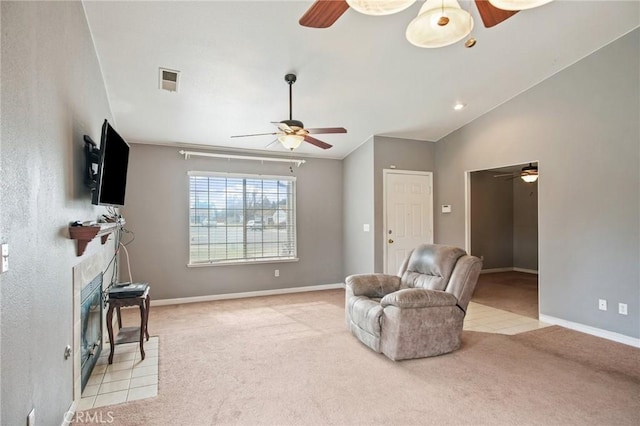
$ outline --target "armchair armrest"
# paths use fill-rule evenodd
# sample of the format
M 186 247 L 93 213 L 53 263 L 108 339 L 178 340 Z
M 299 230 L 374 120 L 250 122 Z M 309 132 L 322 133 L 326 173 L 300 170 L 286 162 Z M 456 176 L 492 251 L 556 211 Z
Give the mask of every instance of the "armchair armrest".
M 351 288 L 354 296 L 363 296 L 375 298 L 379 297 L 383 297 L 388 294 L 397 291 L 400 286 L 400 277 L 391 275 L 381 274 L 358 274 L 349 276 L 346 279 L 346 285 Z
M 422 308 L 431 307 L 456 306 L 458 301 L 452 294 L 442 291 L 417 288 L 404 289 L 388 294 L 382 298 L 381 303 L 382 307 L 391 306 L 395 306 L 399 308 Z

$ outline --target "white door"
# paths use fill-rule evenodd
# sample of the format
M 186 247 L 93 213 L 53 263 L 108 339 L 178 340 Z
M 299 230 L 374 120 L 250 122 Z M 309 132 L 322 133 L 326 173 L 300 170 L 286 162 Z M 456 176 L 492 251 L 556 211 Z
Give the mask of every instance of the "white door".
M 432 176 L 431 172 L 413 172 L 407 171 L 385 170 L 384 177 L 385 199 L 385 233 L 384 237 L 385 255 L 385 273 L 396 274 L 409 251 L 423 243 L 433 243 L 433 207 Z

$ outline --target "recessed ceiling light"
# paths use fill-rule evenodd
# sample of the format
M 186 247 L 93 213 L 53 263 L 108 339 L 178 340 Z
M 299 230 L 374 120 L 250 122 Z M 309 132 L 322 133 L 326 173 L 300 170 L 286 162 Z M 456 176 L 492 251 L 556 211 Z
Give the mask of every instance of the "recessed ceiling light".
M 466 104 L 458 102 L 458 103 L 455 104 L 453 108 L 457 111 L 462 110 L 464 107 L 465 109 Z

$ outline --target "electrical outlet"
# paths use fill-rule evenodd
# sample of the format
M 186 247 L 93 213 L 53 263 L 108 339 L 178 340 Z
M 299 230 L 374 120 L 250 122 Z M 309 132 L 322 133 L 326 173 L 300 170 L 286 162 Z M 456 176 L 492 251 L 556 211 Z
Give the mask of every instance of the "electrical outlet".
M 275 277 L 279 277 L 280 276 L 280 272 L 279 269 L 275 269 L 274 271 L 274 275 Z
M 607 311 L 607 300 L 603 299 L 599 299 L 598 309 L 603 311 Z
M 35 426 L 35 408 L 32 408 L 27 417 L 27 426 Z
M 619 309 L 618 308 L 618 313 L 622 315 L 627 315 L 628 313 L 627 308 L 627 304 L 623 303 L 619 303 L 618 305 Z
M 482 254 L 480 257 L 481 262 L 482 261 L 484 261 L 484 257 Z

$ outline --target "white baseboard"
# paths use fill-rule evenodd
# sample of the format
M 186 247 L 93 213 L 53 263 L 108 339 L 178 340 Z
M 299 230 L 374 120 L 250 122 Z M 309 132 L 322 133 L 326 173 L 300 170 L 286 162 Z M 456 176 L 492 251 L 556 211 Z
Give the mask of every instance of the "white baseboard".
M 506 272 L 514 271 L 519 272 L 533 274 L 538 274 L 538 271 L 536 270 L 527 269 L 515 267 L 506 267 L 502 268 L 498 268 L 486 269 L 481 270 L 480 274 Z
M 73 401 L 71 405 L 65 414 L 64 414 L 61 426 L 69 426 L 71 423 L 75 414 L 77 406 L 77 401 Z
M 513 271 L 537 275 L 539 271 L 535 270 L 522 268 L 517 267 L 513 267 Z
M 503 268 L 498 268 L 484 269 L 480 271 L 480 274 L 493 273 L 502 272 L 506 272 L 513 271 L 513 268 L 511 267 L 505 267 Z
M 596 328 L 590 326 L 561 319 L 546 315 L 540 314 L 539 317 L 539 321 L 550 324 L 562 326 L 567 328 L 613 341 L 631 346 L 640 348 L 640 339 L 628 336 L 618 333 Z
M 344 283 L 331 284 L 310 286 L 290 288 L 256 291 L 237 293 L 221 294 L 202 296 L 167 299 L 152 300 L 152 306 L 157 306 L 181 304 L 203 302 L 221 300 L 256 297 L 294 293 L 317 291 L 324 290 L 344 288 Z

